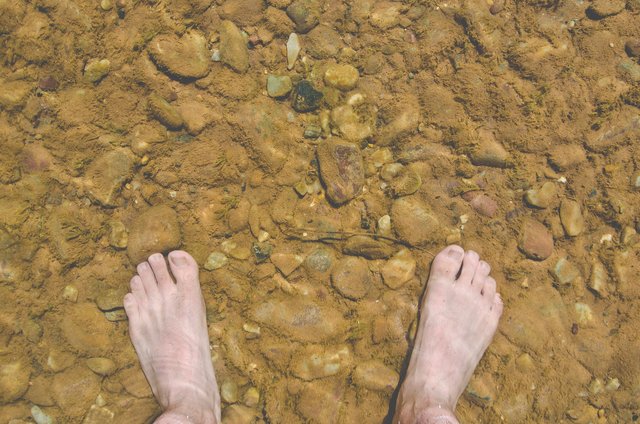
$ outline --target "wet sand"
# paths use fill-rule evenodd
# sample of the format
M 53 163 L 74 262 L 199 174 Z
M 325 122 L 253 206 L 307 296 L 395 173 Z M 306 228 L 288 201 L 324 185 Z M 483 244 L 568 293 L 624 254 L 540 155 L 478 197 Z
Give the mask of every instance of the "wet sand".
M 640 203 L 640 1 L 562 0 L 417 2 L 292 0 L 142 1 L 0 0 L 0 299 L 0 423 L 141 423 L 151 421 L 159 412 L 131 347 L 122 299 L 137 263 L 154 251 L 187 250 L 198 260 L 207 308 L 212 357 L 222 391 L 224 423 L 384 423 L 411 346 L 420 297 L 434 253 L 451 242 L 478 251 L 491 265 L 506 307 L 499 330 L 458 406 L 461 423 L 631 423 L 640 415 L 639 309 Z

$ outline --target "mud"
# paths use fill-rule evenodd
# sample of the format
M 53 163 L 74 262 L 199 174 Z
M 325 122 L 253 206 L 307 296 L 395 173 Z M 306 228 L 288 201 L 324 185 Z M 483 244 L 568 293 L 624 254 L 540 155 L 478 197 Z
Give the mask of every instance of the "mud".
M 136 262 L 153 250 L 186 249 L 198 260 L 207 307 L 213 360 L 222 390 L 224 423 L 380 423 L 387 419 L 412 341 L 420 297 L 433 255 L 449 242 L 476 250 L 491 264 L 506 306 L 499 331 L 458 405 L 461 423 L 631 423 L 640 415 L 639 319 L 640 199 L 640 3 L 636 0 L 477 1 L 175 0 L 0 0 L 0 299 L 0 423 L 143 423 L 160 413 L 134 355 L 121 302 Z

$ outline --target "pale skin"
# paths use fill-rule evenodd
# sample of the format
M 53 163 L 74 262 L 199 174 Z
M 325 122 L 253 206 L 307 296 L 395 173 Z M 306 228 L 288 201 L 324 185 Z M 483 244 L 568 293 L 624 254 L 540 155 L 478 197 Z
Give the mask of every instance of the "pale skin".
M 434 258 L 424 297 L 414 346 L 406 376 L 400 388 L 393 422 L 400 424 L 458 424 L 454 411 L 458 400 L 495 333 L 503 308 L 501 298 L 496 292 L 496 282 L 490 275 L 490 266 L 479 258 L 478 253 L 453 245 L 444 249 Z M 216 424 L 221 422 L 220 396 L 211 360 L 204 301 L 198 278 L 198 267 L 194 259 L 185 251 L 173 251 L 166 259 L 160 254 L 151 255 L 147 261 L 137 265 L 137 275 L 131 279 L 131 292 L 125 296 L 124 305 L 129 319 L 130 335 L 145 375 L 157 400 L 165 412 L 154 422 L 160 424 L 179 424 L 183 423 Z

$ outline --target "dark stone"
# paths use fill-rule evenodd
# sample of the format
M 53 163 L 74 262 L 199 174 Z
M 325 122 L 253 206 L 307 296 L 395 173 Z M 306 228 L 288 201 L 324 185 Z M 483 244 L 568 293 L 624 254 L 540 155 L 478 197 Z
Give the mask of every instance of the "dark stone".
M 317 149 L 317 154 L 321 177 L 326 187 L 326 193 L 329 199 L 336 205 L 340 205 L 352 199 L 361 193 L 364 183 L 364 169 L 360 150 L 356 144 L 340 140 L 334 137 L 331 141 L 327 141 L 319 145 Z
M 41 90 L 46 91 L 54 91 L 58 88 L 59 84 L 57 80 L 54 78 L 50 76 L 46 76 L 39 80 L 38 86 Z
M 299 112 L 306 112 L 314 110 L 318 108 L 322 99 L 323 95 L 322 93 L 314 88 L 310 81 L 306 80 L 301 80 L 295 87 L 293 96 L 292 107 Z
M 307 33 L 316 26 L 319 24 L 317 8 L 314 7 L 314 1 L 304 0 L 298 0 L 289 5 L 286 10 L 288 16 L 296 24 L 296 32 L 303 34 Z
M 254 255 L 257 263 L 261 263 L 267 260 L 270 256 L 274 247 L 269 243 L 264 243 L 253 243 L 252 250 Z

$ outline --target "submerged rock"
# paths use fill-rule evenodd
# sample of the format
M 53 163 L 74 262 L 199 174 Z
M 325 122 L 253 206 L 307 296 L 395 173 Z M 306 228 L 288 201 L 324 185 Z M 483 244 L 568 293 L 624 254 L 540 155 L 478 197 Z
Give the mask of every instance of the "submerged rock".
M 95 374 L 85 367 L 75 367 L 67 370 L 54 376 L 52 387 L 52 393 L 57 405 L 69 416 L 78 418 L 85 414 L 86 410 L 92 405 L 96 397 L 100 391 L 100 378 Z
M 389 257 L 393 254 L 394 250 L 392 246 L 382 241 L 366 236 L 353 236 L 348 239 L 343 247 L 343 252 L 349 255 L 362 256 L 368 259 L 384 259 Z
M 95 59 L 90 61 L 85 65 L 84 70 L 84 77 L 88 82 L 96 83 L 103 79 L 109 73 L 110 69 L 110 61 L 106 59 L 99 60 Z
M 352 199 L 361 193 L 364 183 L 364 168 L 360 149 L 354 144 L 334 138 L 323 143 L 317 148 L 317 154 L 321 177 L 325 185 L 328 198 L 337 205 L 341 205 Z
M 388 367 L 378 360 L 368 360 L 357 365 L 352 376 L 353 383 L 357 386 L 363 387 L 370 390 L 390 393 L 397 387 L 399 380 L 399 374 L 394 370 Z
M 346 64 L 332 64 L 326 69 L 324 77 L 325 83 L 340 90 L 347 91 L 352 89 L 356 86 L 359 76 L 358 70 L 353 66 Z
M 572 263 L 563 257 L 559 259 L 553 268 L 552 273 L 556 281 L 561 285 L 566 285 L 571 284 L 578 279 L 582 277 L 581 276 L 579 269 Z
M 132 263 L 137 264 L 145 260 L 153 253 L 159 252 L 163 253 L 178 248 L 181 243 L 181 232 L 176 213 L 171 207 L 164 205 L 158 205 L 150 208 L 137 216 L 130 226 L 129 240 L 127 251 L 129 257 Z
M 285 76 L 269 75 L 267 78 L 267 92 L 270 97 L 279 98 L 287 96 L 291 92 L 292 88 L 292 82 L 290 76 Z
M 615 15 L 623 11 L 625 7 L 625 1 L 621 0 L 594 0 L 588 8 L 587 11 L 587 15 L 593 19 L 602 19 L 611 16 Z
M 363 120 L 351 105 L 342 105 L 332 109 L 330 117 L 335 132 L 343 137 L 347 140 L 354 142 L 360 142 L 372 136 L 373 132 L 371 124 Z
M 560 209 L 560 216 L 561 222 L 566 234 L 571 237 L 579 236 L 584 229 L 584 218 L 582 214 L 580 205 L 575 200 L 565 199 L 561 202 Z
M 478 165 L 502 168 L 508 167 L 510 163 L 510 156 L 501 144 L 494 140 L 489 138 L 484 139 L 471 151 L 470 156 L 471 161 L 474 165 Z
M 393 202 L 391 213 L 391 220 L 394 224 L 395 230 L 399 238 L 415 246 L 424 246 L 428 244 L 436 243 L 444 239 L 442 228 L 437 218 L 426 205 L 417 198 L 413 196 L 403 197 Z
M 462 198 L 469 202 L 470 206 L 480 214 L 491 218 L 495 216 L 498 210 L 498 206 L 497 202 L 486 194 L 480 191 L 470 191 L 463 194 Z
M 247 43 L 239 28 L 232 21 L 223 21 L 220 30 L 220 58 L 222 62 L 228 65 L 237 72 L 242 73 L 246 72 L 249 66 L 249 55 Z
M 23 361 L 9 361 L 5 359 L 0 363 L 0 404 L 4 404 L 12 402 L 18 399 L 28 390 L 29 386 L 30 371 Z
M 344 371 L 352 363 L 352 353 L 347 345 L 326 347 L 319 345 L 308 345 L 299 354 L 294 357 L 290 365 L 290 368 L 294 376 L 307 381 L 332 376 Z
M 204 77 L 209 73 L 210 61 L 210 54 L 207 48 L 207 42 L 203 34 L 198 31 L 190 31 L 179 37 L 174 34 L 169 35 L 165 34 L 156 36 L 149 44 L 149 53 L 152 59 L 159 68 L 170 75 L 180 78 L 189 79 L 195 79 Z
M 555 184 L 551 182 L 545 182 L 540 188 L 536 189 L 531 189 L 526 192 L 525 196 L 525 200 L 528 204 L 537 208 L 543 209 L 549 207 L 555 198 L 557 190 Z
M 169 129 L 173 130 L 177 130 L 183 127 L 185 121 L 176 108 L 175 108 L 163 98 L 154 93 L 148 97 L 148 107 L 152 116 Z
M 287 49 L 287 67 L 290 71 L 294 66 L 299 54 L 301 47 L 298 35 L 295 33 L 291 33 L 288 39 L 286 47 Z
M 355 257 L 346 257 L 339 260 L 331 273 L 331 278 L 332 286 L 343 296 L 352 300 L 357 300 L 363 298 L 367 293 L 371 285 L 371 274 L 366 260 Z
M 414 277 L 416 269 L 416 262 L 408 249 L 402 249 L 395 255 L 385 263 L 381 269 L 381 273 L 385 284 L 392 289 L 397 289 L 401 287 L 412 278 Z
M 87 172 L 87 177 L 85 181 L 85 185 L 91 198 L 97 202 L 104 206 L 111 207 L 117 206 L 117 196 L 125 182 L 131 178 L 134 164 L 132 156 L 124 149 L 117 149 L 101 156 L 92 163 Z
M 523 224 L 521 231 L 519 242 L 519 246 L 521 250 L 528 258 L 536 260 L 543 260 L 549 257 L 553 252 L 553 238 L 551 234 L 543 224 L 531 218 L 527 218 Z
M 301 80 L 296 86 L 293 94 L 292 107 L 299 112 L 308 112 L 318 108 L 322 99 L 323 94 L 315 89 L 310 81 L 306 80 Z
M 286 12 L 290 19 L 295 23 L 297 32 L 303 34 L 307 33 L 319 23 L 319 5 L 317 0 L 296 0 L 287 7 Z

